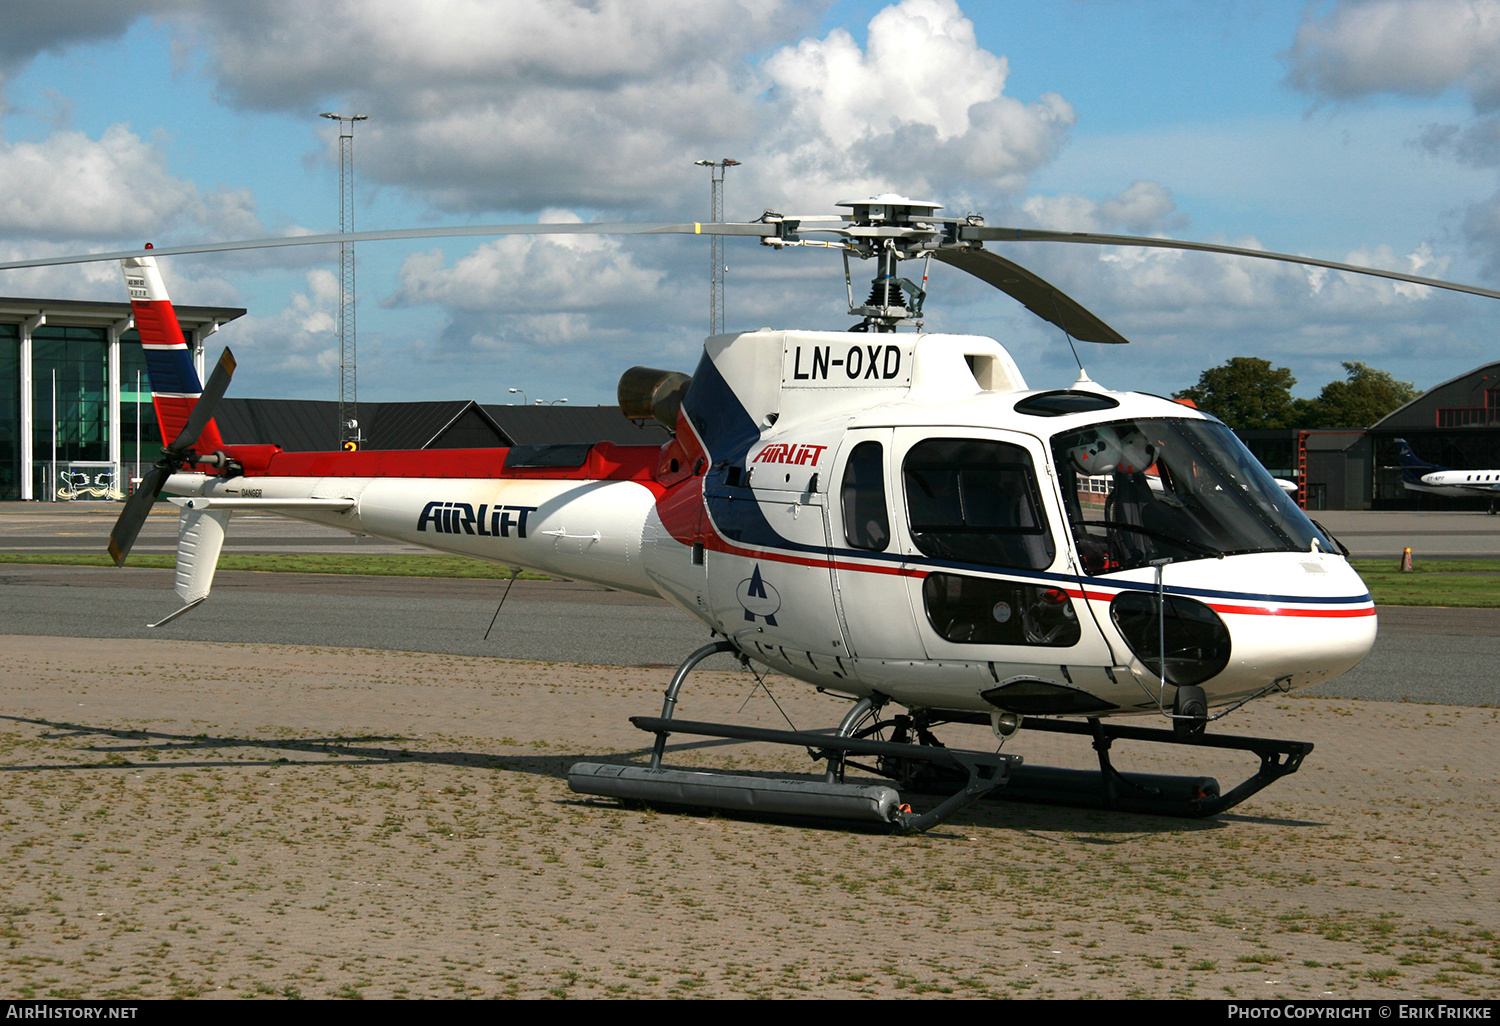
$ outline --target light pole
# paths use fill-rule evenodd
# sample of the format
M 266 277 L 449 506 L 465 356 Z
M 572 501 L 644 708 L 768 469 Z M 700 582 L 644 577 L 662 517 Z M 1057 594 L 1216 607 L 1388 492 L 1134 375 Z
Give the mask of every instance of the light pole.
M 340 350 L 340 376 L 338 441 L 341 445 L 352 442 L 357 446 L 360 440 L 358 422 L 355 329 L 355 257 L 353 243 L 340 243 L 341 261 L 341 294 L 339 324 Z M 367 115 L 342 115 L 326 111 L 319 116 L 340 122 L 340 234 L 354 231 L 353 204 L 353 123 L 368 119 Z
M 511 394 L 522 394 L 522 405 L 528 405 L 529 401 L 524 390 L 519 388 L 512 387 L 507 390 Z
M 709 334 L 715 335 L 724 333 L 724 280 L 723 237 L 716 234 L 711 236 L 710 247 L 711 275 L 710 279 Z M 718 161 L 698 160 L 695 165 L 709 167 L 711 179 L 711 200 L 710 223 L 717 223 L 723 220 L 723 185 L 725 173 L 728 167 L 737 166 L 742 162 L 725 157 Z
M 135 392 L 135 471 L 134 480 L 140 480 L 141 429 L 140 410 L 141 380 L 141 372 L 137 370 L 137 386 Z M 127 487 L 127 495 L 134 489 Z

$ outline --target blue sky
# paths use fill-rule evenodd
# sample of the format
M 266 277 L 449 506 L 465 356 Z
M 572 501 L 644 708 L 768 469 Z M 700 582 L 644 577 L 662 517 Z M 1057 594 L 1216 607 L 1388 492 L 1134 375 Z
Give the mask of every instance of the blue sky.
M 1 43 L 0 248 L 7 257 L 337 228 L 336 134 L 321 110 L 370 114 L 357 131 L 358 228 L 569 218 L 647 220 L 703 217 L 708 185 L 694 158 L 732 155 L 727 214 L 831 212 L 833 202 L 893 190 L 1003 223 L 1227 241 L 1500 286 L 1500 135 L 1494 116 L 1500 69 L 1500 3 L 1483 0 L 1192 3 L 1091 0 L 1024 2 L 801 3 L 796 0 L 607 0 L 591 5 L 462 1 L 447 4 L 152 0 L 125 6 L 66 1 L 9 15 L 10 40 Z M 360 398 L 532 397 L 610 403 L 619 371 L 638 363 L 691 370 L 706 322 L 706 254 L 695 240 L 514 241 L 366 245 L 359 249 Z M 1239 260 L 1028 245 L 1007 249 L 1132 338 L 1131 347 L 1081 347 L 1091 376 L 1113 387 L 1172 392 L 1230 356 L 1258 355 L 1292 368 L 1306 396 L 1360 359 L 1425 388 L 1496 357 L 1497 303 Z M 240 356 L 236 394 L 334 399 L 337 393 L 335 250 L 164 260 L 164 275 L 179 302 L 245 306 L 250 314 L 215 337 Z M 729 245 L 729 327 L 847 327 L 837 257 Z M 948 269 L 934 275 L 930 328 L 993 335 L 1009 346 L 1034 386 L 1064 386 L 1075 373 L 1065 340 L 1002 297 Z M 9 272 L 0 294 L 119 298 L 117 270 Z

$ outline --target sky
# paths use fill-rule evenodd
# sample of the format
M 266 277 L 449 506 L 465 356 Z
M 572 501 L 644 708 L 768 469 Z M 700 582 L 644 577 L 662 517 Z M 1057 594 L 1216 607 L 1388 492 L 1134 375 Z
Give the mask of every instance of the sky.
M 1172 0 L 907 0 L 894 4 L 848 0 L 318 0 L 137 0 L 130 5 L 58 0 L 8 9 L 0 62 L 0 259 L 338 230 L 338 128 L 320 112 L 368 115 L 355 129 L 356 229 L 547 221 L 690 221 L 708 218 L 709 180 L 695 159 L 734 157 L 725 186 L 725 217 L 837 213 L 836 202 L 893 192 L 1002 225 L 1163 236 L 1263 248 L 1500 287 L 1500 0 L 1238 0 L 1209 4 Z M 358 398 L 612 403 L 619 373 L 635 364 L 692 371 L 708 324 L 708 251 L 702 238 L 523 237 L 358 246 Z M 1359 360 L 1426 389 L 1499 356 L 1500 301 L 1234 257 L 1063 245 L 990 243 L 1063 289 L 1132 340 L 1129 346 L 1078 345 L 1089 375 L 1109 387 L 1170 394 L 1230 357 L 1257 356 L 1291 369 L 1308 398 Z M 337 399 L 338 249 L 304 248 L 162 259 L 163 274 L 176 302 L 247 308 L 209 342 L 235 348 L 237 396 Z M 728 329 L 849 327 L 838 254 L 726 241 Z M 1066 387 L 1078 370 L 1061 332 L 960 271 L 933 266 L 926 329 L 990 335 L 1009 347 L 1033 387 Z M 125 298 L 115 264 L 0 272 L 0 295 L 103 300 Z

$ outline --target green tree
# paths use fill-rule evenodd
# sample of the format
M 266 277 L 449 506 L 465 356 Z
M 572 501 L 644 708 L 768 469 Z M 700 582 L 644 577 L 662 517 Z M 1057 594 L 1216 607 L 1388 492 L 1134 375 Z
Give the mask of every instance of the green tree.
M 1297 381 L 1288 368 L 1273 368 L 1270 362 L 1261 358 L 1234 357 L 1222 365 L 1203 371 L 1197 385 L 1174 394 L 1174 398 L 1191 400 L 1201 409 L 1217 417 L 1230 427 L 1236 429 L 1281 428 L 1297 426 L 1297 404 L 1290 391 Z
M 1372 368 L 1360 361 L 1347 361 L 1342 364 L 1346 372 L 1346 380 L 1327 383 L 1316 399 L 1298 404 L 1304 408 L 1300 426 L 1363 428 L 1369 427 L 1389 413 L 1420 395 L 1413 383 L 1398 381 L 1388 372 Z

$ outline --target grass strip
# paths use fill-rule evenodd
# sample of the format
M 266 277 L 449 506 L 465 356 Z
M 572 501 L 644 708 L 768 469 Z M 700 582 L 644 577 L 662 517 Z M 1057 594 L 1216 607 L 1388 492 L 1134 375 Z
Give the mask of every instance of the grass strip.
M 1485 559 L 1465 560 L 1418 560 L 1411 571 L 1401 572 L 1398 559 L 1362 560 L 1351 561 L 1366 583 L 1378 605 L 1392 605 L 1491 608 L 1500 607 L 1500 560 Z
M 508 580 L 513 573 L 510 567 L 459 556 L 415 554 L 229 554 L 221 555 L 218 569 L 275 572 Z M 107 554 L 23 553 L 0 553 L 0 563 L 109 567 L 114 563 Z M 175 554 L 137 553 L 129 556 L 128 567 L 170 569 L 175 568 Z M 549 576 L 529 571 L 520 571 L 519 580 L 551 580 Z

